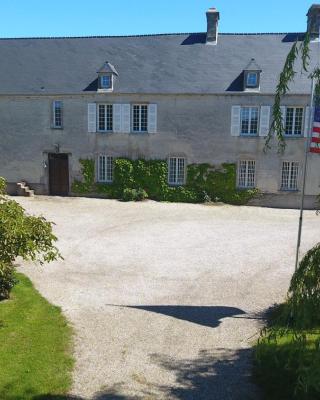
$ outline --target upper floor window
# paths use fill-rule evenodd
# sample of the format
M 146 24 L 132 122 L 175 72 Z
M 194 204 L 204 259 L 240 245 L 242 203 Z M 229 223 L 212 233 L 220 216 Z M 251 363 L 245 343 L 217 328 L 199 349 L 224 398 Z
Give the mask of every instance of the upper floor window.
M 136 104 L 137 105 L 133 105 L 133 114 L 132 118 L 133 124 L 133 131 L 136 132 L 147 132 L 148 130 L 148 105 Z
M 281 190 L 297 190 L 298 188 L 299 162 L 294 162 L 284 161 L 282 164 L 281 186 Z
M 259 107 L 242 107 L 240 116 L 241 120 L 241 132 L 240 130 L 241 135 L 251 135 L 253 136 L 258 135 L 259 112 Z
M 246 86 L 249 87 L 257 87 L 258 79 L 258 73 L 256 72 L 248 72 L 247 75 Z
M 105 183 L 112 183 L 113 181 L 113 157 L 105 155 L 99 155 L 98 160 L 98 182 Z
M 63 104 L 62 101 L 53 101 L 53 127 L 57 129 L 61 129 L 62 127 L 63 107 L 62 109 Z
M 303 132 L 303 107 L 286 107 L 285 116 L 285 135 L 292 136 L 301 136 Z
M 103 89 L 111 89 L 112 87 L 112 76 L 110 75 L 101 75 L 100 78 L 100 88 Z
M 186 169 L 186 162 L 185 158 L 179 157 L 170 157 L 169 159 L 168 172 L 168 180 L 169 184 L 174 185 L 184 185 L 185 183 Z
M 255 60 L 255 59 L 252 58 L 244 70 L 244 90 L 259 90 L 260 84 L 260 76 L 262 71 L 260 67 Z
M 99 104 L 98 107 L 98 131 L 101 132 L 112 132 L 113 130 L 113 105 L 111 104 Z
M 255 176 L 256 164 L 254 160 L 241 160 L 240 162 L 239 160 L 238 175 L 238 186 L 241 188 L 254 188 L 255 186 Z

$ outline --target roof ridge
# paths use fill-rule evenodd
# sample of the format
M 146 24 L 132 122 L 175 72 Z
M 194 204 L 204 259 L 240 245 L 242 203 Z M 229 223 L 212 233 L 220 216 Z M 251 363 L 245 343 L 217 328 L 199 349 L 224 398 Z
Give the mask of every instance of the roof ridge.
M 147 34 L 121 35 L 103 35 L 81 36 L 53 36 L 25 37 L 0 37 L 0 41 L 11 40 L 46 40 L 69 39 L 87 39 L 120 38 L 133 38 L 140 37 L 173 36 L 198 35 L 204 34 L 207 32 L 185 32 L 183 33 L 169 33 Z M 304 32 L 259 32 L 257 33 L 219 33 L 219 35 L 224 36 L 258 36 L 281 35 L 286 35 L 291 34 L 302 35 L 306 33 Z

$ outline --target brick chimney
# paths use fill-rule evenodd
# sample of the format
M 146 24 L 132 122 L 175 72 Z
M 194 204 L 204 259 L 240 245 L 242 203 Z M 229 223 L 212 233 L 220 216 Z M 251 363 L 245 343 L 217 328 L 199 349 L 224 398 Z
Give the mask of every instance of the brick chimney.
M 308 32 L 310 35 L 311 40 L 314 40 L 319 39 L 320 19 L 320 4 L 313 4 L 309 9 L 308 14 L 307 12 L 308 22 Z
M 216 8 L 211 8 L 207 11 L 206 15 L 207 17 L 207 30 L 206 43 L 209 44 L 215 45 L 217 44 L 218 36 L 218 23 L 220 18 L 220 14 L 217 10 Z

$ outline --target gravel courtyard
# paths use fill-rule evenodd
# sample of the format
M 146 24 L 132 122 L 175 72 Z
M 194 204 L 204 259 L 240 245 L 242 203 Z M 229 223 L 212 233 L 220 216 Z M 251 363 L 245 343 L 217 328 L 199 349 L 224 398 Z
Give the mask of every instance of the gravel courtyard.
M 41 268 L 26 264 L 21 268 L 33 281 L 42 294 L 53 303 L 60 306 L 76 330 L 75 347 L 76 364 L 72 394 L 83 399 L 190 399 L 222 400 L 259 399 L 259 393 L 250 381 L 251 347 L 263 322 L 261 315 L 269 306 L 284 299 L 293 270 L 298 219 L 298 211 L 243 207 L 172 204 L 149 202 L 131 203 L 94 199 L 37 197 L 17 199 L 30 212 L 43 215 L 56 223 L 55 230 L 64 260 Z M 305 213 L 303 252 L 316 243 L 320 236 L 320 216 L 316 217 L 314 212 L 309 211 Z

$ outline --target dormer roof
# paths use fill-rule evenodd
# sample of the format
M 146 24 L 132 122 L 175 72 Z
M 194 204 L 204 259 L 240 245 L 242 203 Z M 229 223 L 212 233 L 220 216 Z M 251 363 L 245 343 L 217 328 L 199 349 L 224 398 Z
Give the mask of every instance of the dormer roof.
M 96 72 L 99 74 L 107 73 L 109 74 L 113 74 L 117 76 L 118 76 L 118 72 L 117 71 L 113 65 L 107 61 L 102 65 L 102 67 Z
M 262 70 L 261 68 L 258 64 L 254 58 L 253 57 L 244 69 L 244 71 L 255 71 L 262 72 Z

